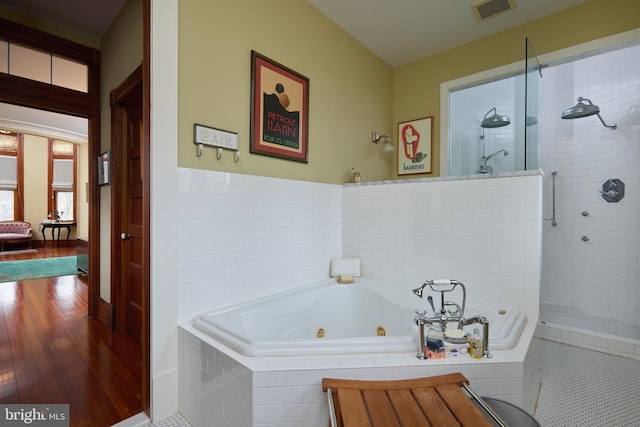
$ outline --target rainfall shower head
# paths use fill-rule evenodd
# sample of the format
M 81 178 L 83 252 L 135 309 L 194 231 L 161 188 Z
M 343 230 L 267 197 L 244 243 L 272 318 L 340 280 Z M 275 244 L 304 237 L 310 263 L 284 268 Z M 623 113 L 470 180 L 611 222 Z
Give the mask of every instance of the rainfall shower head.
M 600 110 L 598 106 L 593 104 L 590 100 L 582 97 L 579 97 L 576 105 L 564 111 L 561 116 L 564 119 L 571 119 L 587 117 L 593 115 L 597 115 L 600 120 L 604 126 L 612 130 L 617 128 L 616 124 L 611 125 L 607 125 L 604 121 L 600 115 Z M 589 102 L 587 104 L 583 103 L 583 101 Z
M 484 116 L 483 120 L 481 123 L 481 128 L 496 128 L 506 126 L 511 123 L 510 118 L 506 116 L 500 116 L 497 112 L 496 107 L 491 108 Z M 494 114 L 490 116 L 489 115 L 492 111 Z

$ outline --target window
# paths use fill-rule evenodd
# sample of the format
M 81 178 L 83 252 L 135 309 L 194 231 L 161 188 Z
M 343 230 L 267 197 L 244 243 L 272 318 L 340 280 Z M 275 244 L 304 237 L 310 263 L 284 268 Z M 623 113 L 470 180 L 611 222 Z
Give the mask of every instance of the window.
M 76 145 L 72 143 L 64 141 L 49 139 L 49 146 L 50 159 L 49 166 L 49 202 L 48 206 L 49 212 L 48 216 L 52 219 L 58 219 L 62 221 L 75 221 L 76 179 Z
M 23 211 L 24 201 L 23 194 L 21 190 L 23 186 L 23 140 L 22 135 L 0 130 L 0 220 L 23 220 Z
M 88 66 L 81 62 L 38 49 L 3 40 L 0 40 L 0 72 L 78 91 L 88 93 Z

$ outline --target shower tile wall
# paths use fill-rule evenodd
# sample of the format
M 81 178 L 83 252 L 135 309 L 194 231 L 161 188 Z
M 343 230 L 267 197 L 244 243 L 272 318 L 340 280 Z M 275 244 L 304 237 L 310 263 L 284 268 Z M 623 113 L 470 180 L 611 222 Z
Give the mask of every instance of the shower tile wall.
M 557 171 L 556 198 L 556 216 L 558 225 L 554 228 L 548 220 L 544 225 L 543 267 L 541 295 L 543 303 L 572 306 L 590 314 L 640 327 L 640 45 L 545 69 L 542 86 L 541 167 L 545 172 L 545 215 L 551 215 L 551 171 Z M 607 124 L 618 123 L 618 130 L 610 130 L 604 127 L 596 116 L 572 120 L 560 120 L 561 111 L 575 104 L 579 96 L 590 99 L 600 107 L 602 116 Z M 599 193 L 604 182 L 611 178 L 618 178 L 625 183 L 625 198 L 617 203 L 607 203 Z
M 418 182 L 398 182 L 392 185 L 345 186 L 343 199 L 344 209 L 343 227 L 344 231 L 344 256 L 359 256 L 362 261 L 362 276 L 387 281 L 395 286 L 410 289 L 421 284 L 427 279 L 447 278 L 460 280 L 467 285 L 468 301 L 500 302 L 521 309 L 529 314 L 538 315 L 541 238 L 541 176 L 536 174 L 527 176 L 475 179 L 430 180 L 429 184 Z
M 342 190 L 341 186 L 193 169 L 179 168 L 179 183 L 178 232 L 179 322 L 186 321 L 206 311 L 320 280 L 327 277 L 330 259 L 342 255 Z

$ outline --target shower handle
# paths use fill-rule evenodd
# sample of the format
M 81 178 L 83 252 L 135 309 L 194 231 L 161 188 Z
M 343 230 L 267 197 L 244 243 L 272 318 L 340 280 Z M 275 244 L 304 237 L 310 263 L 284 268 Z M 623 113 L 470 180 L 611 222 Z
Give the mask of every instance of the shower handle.
M 545 217 L 545 220 L 550 220 L 552 221 L 551 225 L 555 227 L 556 225 L 557 227 L 556 214 L 556 179 L 557 171 L 553 171 L 552 174 L 552 216 L 550 217 Z

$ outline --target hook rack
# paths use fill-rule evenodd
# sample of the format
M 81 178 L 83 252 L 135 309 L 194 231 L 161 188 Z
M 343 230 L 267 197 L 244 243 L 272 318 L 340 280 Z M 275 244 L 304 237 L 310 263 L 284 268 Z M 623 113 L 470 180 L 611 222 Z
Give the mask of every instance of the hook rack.
M 194 124 L 194 143 L 196 146 L 196 155 L 199 159 L 202 155 L 202 150 L 204 146 L 216 148 L 216 160 L 222 160 L 222 153 L 224 149 L 234 151 L 234 162 L 238 164 L 240 155 L 238 144 L 238 133 L 227 131 L 220 129 Z

